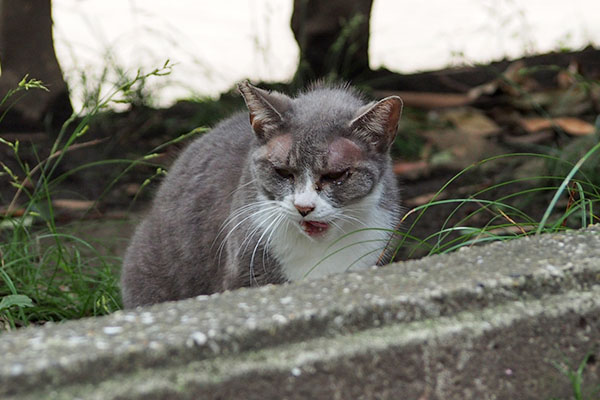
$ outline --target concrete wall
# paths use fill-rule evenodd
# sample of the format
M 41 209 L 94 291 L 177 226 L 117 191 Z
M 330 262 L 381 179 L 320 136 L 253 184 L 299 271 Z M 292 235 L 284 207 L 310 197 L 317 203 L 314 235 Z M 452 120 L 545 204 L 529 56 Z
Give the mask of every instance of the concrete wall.
M 0 336 L 0 398 L 166 399 L 170 398 L 247 399 L 544 399 L 573 397 L 568 378 L 559 372 L 554 364 L 567 363 L 574 369 L 591 352 L 584 373 L 584 389 L 600 383 L 600 226 L 580 231 L 540 236 L 468 249 L 448 255 L 401 263 L 361 273 L 342 274 L 328 279 L 243 290 L 119 313 L 105 317 L 25 329 Z

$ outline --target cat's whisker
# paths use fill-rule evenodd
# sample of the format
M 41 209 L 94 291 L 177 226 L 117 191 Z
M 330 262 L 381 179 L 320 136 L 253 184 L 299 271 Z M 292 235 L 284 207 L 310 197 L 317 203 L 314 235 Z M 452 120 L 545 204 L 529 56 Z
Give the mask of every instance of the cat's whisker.
M 365 212 L 370 211 L 375 207 L 377 207 L 377 203 L 371 202 L 367 202 L 369 203 L 358 205 L 353 205 L 345 208 L 346 212 L 350 212 L 357 213 L 355 212 L 361 213 Z
M 229 224 L 233 223 L 239 216 L 248 211 L 255 208 L 259 210 L 263 209 L 266 202 L 262 201 L 254 202 L 240 207 L 231 213 L 231 214 L 222 224 L 216 236 L 215 241 Z
M 240 252 L 246 252 L 247 248 L 255 234 L 259 231 L 265 220 L 269 221 L 268 220 L 272 214 L 269 214 L 259 225 L 254 228 L 250 234 L 247 234 L 245 238 L 238 249 L 236 255 L 237 258 Z M 257 283 L 254 270 L 252 261 L 251 260 L 249 267 L 250 286 L 252 286 L 253 280 Z
M 236 250 L 235 253 L 235 257 L 238 257 L 240 253 L 245 252 L 247 251 L 248 247 L 252 241 L 252 240 L 255 235 L 265 223 L 265 219 L 267 222 L 271 218 L 271 214 L 268 214 L 264 220 L 252 229 L 252 231 L 246 233 L 244 240 L 242 242 Z
M 263 200 L 244 205 L 238 208 L 232 212 L 222 225 L 222 228 L 231 222 L 231 221 L 236 219 L 240 215 L 252 209 L 262 210 L 267 206 L 272 205 L 273 201 L 266 201 Z
M 259 222 L 254 227 L 250 233 L 246 235 L 246 237 L 240 245 L 239 251 L 246 251 L 255 234 L 264 226 L 268 224 L 275 215 L 275 218 L 278 214 L 275 209 L 271 209 L 269 213 Z
M 346 222 L 353 223 L 360 225 L 364 227 L 368 227 L 366 223 L 360 219 L 351 215 L 347 213 L 344 213 L 337 216 L 338 219 Z
M 217 250 L 218 254 L 218 259 L 220 263 L 222 252 L 228 240 L 234 232 L 240 225 L 244 224 L 247 220 L 257 216 L 258 215 L 267 214 L 272 212 L 278 207 L 272 206 L 267 208 L 263 208 L 259 210 L 254 213 L 251 213 L 238 222 L 236 225 L 231 228 L 227 234 L 223 239 L 220 244 Z M 254 208 L 248 207 L 245 209 L 250 211 Z M 216 238 L 213 242 L 213 247 L 216 240 Z M 257 206 L 257 204 L 255 203 L 252 205 Z M 237 216 L 241 215 L 239 212 Z
M 282 216 L 280 215 L 275 215 L 275 217 L 273 221 L 266 227 L 261 235 L 257 241 L 252 253 L 252 255 L 250 261 L 250 269 L 251 277 L 254 276 L 254 261 L 257 250 L 261 243 L 264 237 L 269 231 L 272 226 L 282 218 Z M 263 260 L 264 262 L 264 257 Z
M 271 205 L 271 206 L 259 205 L 261 206 L 250 207 L 234 214 L 232 216 L 224 227 L 224 228 L 228 225 L 232 223 L 241 216 L 246 213 L 249 215 L 243 219 L 254 216 L 262 214 L 271 211 L 277 207 Z
M 281 214 L 278 218 L 276 222 L 276 224 L 271 230 L 271 232 L 267 238 L 264 245 L 263 246 L 263 255 L 262 260 L 263 270 L 266 274 L 267 272 L 266 266 L 265 264 L 266 254 L 272 238 L 274 233 L 278 231 L 283 220 L 287 219 L 284 214 Z
M 244 184 L 239 186 L 228 194 L 228 198 L 232 196 L 240 190 L 243 189 L 248 186 L 253 184 L 258 180 L 255 178 Z
M 258 214 L 258 215 L 272 211 L 273 206 L 269 208 L 264 208 L 259 210 L 254 214 L 251 213 L 240 221 L 234 226 L 232 227 L 222 241 L 218 249 L 219 255 L 220 256 L 223 247 L 226 242 L 231 235 L 238 227 L 249 219 Z M 221 231 L 216 237 L 211 247 L 212 248 L 216 242 L 216 241 L 220 235 Z M 233 217 L 230 221 L 232 224 L 235 220 Z M 238 213 L 236 216 L 237 217 L 243 214 L 242 213 Z M 249 208 L 249 212 L 253 209 Z
M 343 234 L 345 234 L 346 233 L 344 229 L 338 224 L 335 221 L 331 220 L 333 221 L 328 222 L 335 227 Z

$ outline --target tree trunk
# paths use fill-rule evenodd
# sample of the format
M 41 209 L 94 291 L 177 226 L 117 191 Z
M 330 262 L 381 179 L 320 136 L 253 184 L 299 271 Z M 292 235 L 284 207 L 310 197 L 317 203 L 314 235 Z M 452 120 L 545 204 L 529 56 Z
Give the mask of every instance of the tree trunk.
M 20 93 L 7 101 L 0 112 L 3 112 L 14 103 L 6 117 L 0 124 L 0 131 L 14 130 L 18 131 L 47 128 L 51 125 L 56 126 L 63 122 L 72 112 L 67 85 L 64 80 L 54 51 L 52 29 L 51 0 L 0 0 L 0 97 L 4 96 L 9 90 L 15 88 L 25 75 L 42 81 L 49 91 L 34 90 Z
M 369 24 L 372 0 L 330 0 L 326 1 L 312 0 L 294 0 L 294 9 L 291 22 L 291 26 L 300 49 L 301 56 L 300 63 L 296 75 L 296 81 L 302 84 L 309 80 L 321 78 L 352 80 L 370 71 L 368 58 Z

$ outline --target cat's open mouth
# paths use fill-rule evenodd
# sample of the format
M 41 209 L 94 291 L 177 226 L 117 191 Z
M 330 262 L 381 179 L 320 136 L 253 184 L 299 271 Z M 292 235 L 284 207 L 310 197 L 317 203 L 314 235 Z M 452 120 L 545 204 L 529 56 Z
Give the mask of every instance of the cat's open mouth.
M 300 224 L 304 232 L 311 236 L 317 236 L 321 235 L 325 233 L 329 227 L 328 223 L 316 221 L 308 221 L 302 220 Z

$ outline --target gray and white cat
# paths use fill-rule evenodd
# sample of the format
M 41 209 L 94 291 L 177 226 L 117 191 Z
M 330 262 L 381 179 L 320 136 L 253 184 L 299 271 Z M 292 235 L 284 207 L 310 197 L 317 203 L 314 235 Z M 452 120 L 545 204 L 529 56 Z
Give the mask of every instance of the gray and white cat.
M 388 261 L 394 246 L 392 236 L 400 217 L 398 188 L 392 171 L 389 149 L 395 137 L 402 108 L 401 98 L 393 96 L 368 104 L 354 91 L 347 87 L 317 86 L 293 99 L 279 92 L 269 92 L 241 82 L 239 89 L 250 113 L 240 113 L 224 121 L 191 144 L 176 161 L 159 189 L 150 212 L 137 229 L 125 256 L 122 277 L 122 291 L 125 308 L 185 298 L 241 287 L 293 281 L 363 268 Z

